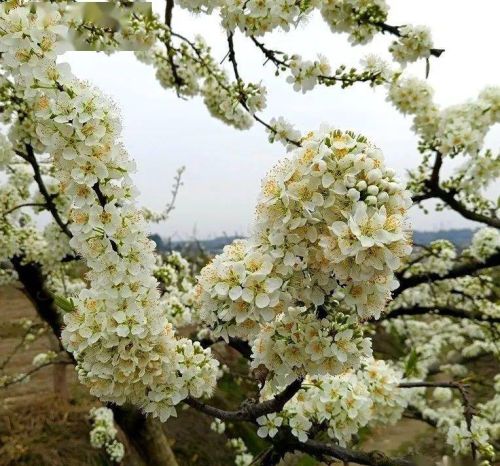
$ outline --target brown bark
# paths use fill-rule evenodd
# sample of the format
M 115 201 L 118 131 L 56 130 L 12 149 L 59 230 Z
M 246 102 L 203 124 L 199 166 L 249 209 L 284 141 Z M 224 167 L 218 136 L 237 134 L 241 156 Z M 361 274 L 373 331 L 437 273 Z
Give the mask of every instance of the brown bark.
M 52 367 L 53 385 L 54 393 L 58 395 L 59 398 L 62 402 L 67 403 L 69 399 L 69 393 L 67 381 L 67 364 L 53 364 Z M 52 351 L 56 352 L 56 353 L 60 351 L 60 343 L 56 336 L 51 332 L 48 337 L 51 348 Z
M 126 406 L 124 407 L 112 406 L 114 413 L 116 422 L 126 434 L 129 440 L 138 451 L 148 466 L 178 466 L 175 456 L 171 448 L 168 440 L 164 432 L 162 423 L 158 420 L 145 416 L 136 409 Z

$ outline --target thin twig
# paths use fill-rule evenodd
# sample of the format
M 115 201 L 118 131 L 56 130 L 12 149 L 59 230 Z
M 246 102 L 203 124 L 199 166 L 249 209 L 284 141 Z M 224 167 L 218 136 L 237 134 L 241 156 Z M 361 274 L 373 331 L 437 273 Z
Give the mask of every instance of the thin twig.
M 412 306 L 414 307 L 399 308 L 392 310 L 384 316 L 379 319 L 379 321 L 405 316 L 410 316 L 431 314 L 435 314 L 448 317 L 474 320 L 491 323 L 500 323 L 500 317 L 489 316 L 480 312 L 471 312 L 461 309 L 444 306 Z
M 36 203 L 30 202 L 32 203 L 25 203 L 17 205 L 14 207 L 2 213 L 3 217 L 5 217 L 11 213 L 21 208 L 26 207 L 35 207 L 46 208 L 48 204 L 42 203 Z

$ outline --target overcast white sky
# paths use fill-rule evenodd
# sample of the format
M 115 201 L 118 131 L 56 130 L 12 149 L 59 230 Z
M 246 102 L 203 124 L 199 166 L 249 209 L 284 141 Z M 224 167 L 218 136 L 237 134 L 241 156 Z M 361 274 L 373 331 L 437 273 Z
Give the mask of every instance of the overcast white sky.
M 195 227 L 198 238 L 214 237 L 224 232 L 244 234 L 248 231 L 261 178 L 286 151 L 280 144 L 270 145 L 260 124 L 247 131 L 238 131 L 210 117 L 201 99 L 179 100 L 174 91 L 161 88 L 154 76 L 153 68 L 139 63 L 131 52 L 122 52 L 109 56 L 89 52 L 71 52 L 66 57 L 78 77 L 92 81 L 116 101 L 122 112 L 126 147 L 139 166 L 134 178 L 141 192 L 140 202 L 158 211 L 168 202 L 173 177 L 178 166 L 186 166 L 183 186 L 170 220 L 153 228 L 155 232 L 175 238 L 190 238 Z M 400 115 L 386 102 L 383 88 L 373 90 L 362 84 L 346 89 L 318 87 L 304 95 L 294 92 L 283 76 L 275 78 L 272 65 L 262 68 L 263 58 L 248 39 L 239 33 L 234 39 L 243 79 L 264 82 L 268 89 L 268 105 L 263 115 L 268 121 L 273 117 L 284 116 L 302 131 L 313 130 L 326 123 L 365 134 L 383 150 L 388 164 L 401 174 L 418 163 L 416 138 L 410 130 L 411 120 Z M 500 2 L 496 0 L 476 0 L 472 3 L 464 0 L 392 0 L 390 14 L 391 24 L 425 24 L 431 27 L 436 46 L 447 50 L 439 59 L 432 58 L 429 81 L 435 88 L 437 102 L 444 105 L 460 103 L 475 96 L 486 85 L 500 84 L 499 33 Z M 289 33 L 274 33 L 266 36 L 264 42 L 271 48 L 300 54 L 305 58 L 314 58 L 318 52 L 327 56 L 334 68 L 340 64 L 355 65 L 368 53 L 376 53 L 388 58 L 387 48 L 392 38 L 382 35 L 367 46 L 349 47 L 346 36 L 332 34 L 319 15 L 313 15 L 308 23 Z M 177 7 L 174 11 L 173 28 L 190 36 L 200 32 L 212 46 L 216 57 L 222 59 L 227 51 L 225 37 L 219 25 L 218 17 L 196 17 Z M 411 217 L 414 229 L 427 230 L 475 225 L 451 213 L 432 213 L 426 216 L 413 207 Z M 487 137 L 488 146 L 497 149 L 500 145 L 500 128 L 496 127 Z M 423 78 L 426 64 L 422 62 L 407 70 Z M 163 2 L 155 1 L 155 7 L 163 11 Z

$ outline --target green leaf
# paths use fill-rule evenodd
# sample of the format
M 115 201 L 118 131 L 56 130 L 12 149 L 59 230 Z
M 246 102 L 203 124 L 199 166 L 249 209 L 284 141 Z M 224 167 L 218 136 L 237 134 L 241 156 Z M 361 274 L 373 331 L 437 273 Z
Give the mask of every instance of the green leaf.
M 75 311 L 75 307 L 74 303 L 72 299 L 67 299 L 63 296 L 53 295 L 54 303 L 61 309 L 65 312 L 71 312 Z
M 409 355 L 405 365 L 405 369 L 404 378 L 409 377 L 415 374 L 416 374 L 417 365 L 419 357 L 418 353 L 413 349 Z

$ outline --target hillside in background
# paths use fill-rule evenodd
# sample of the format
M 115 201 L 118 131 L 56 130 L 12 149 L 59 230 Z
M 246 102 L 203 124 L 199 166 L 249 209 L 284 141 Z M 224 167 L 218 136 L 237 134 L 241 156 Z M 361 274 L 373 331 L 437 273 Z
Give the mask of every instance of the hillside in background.
M 471 239 L 476 230 L 470 229 L 452 229 L 450 230 L 428 231 L 414 231 L 414 243 L 417 244 L 425 245 L 437 239 L 446 239 L 452 242 L 460 249 L 465 247 L 470 244 Z
M 193 252 L 201 250 L 212 255 L 220 253 L 224 246 L 243 236 L 222 236 L 211 239 L 199 240 L 189 240 L 173 241 L 163 238 L 159 234 L 154 234 L 150 237 L 156 242 L 157 246 L 160 251 L 169 251 L 174 250 L 186 252 Z M 449 229 L 451 230 L 427 231 L 414 231 L 414 243 L 418 245 L 425 245 L 437 239 L 447 239 L 456 245 L 460 250 L 469 244 L 475 230 L 471 229 Z

